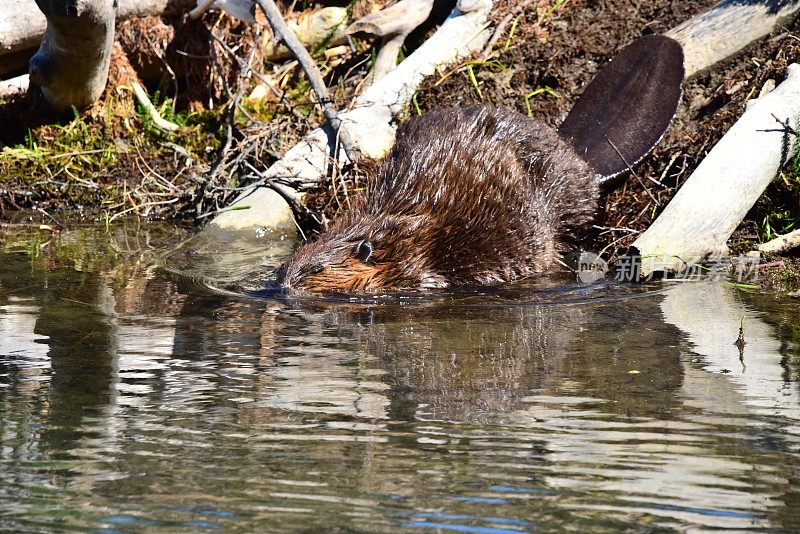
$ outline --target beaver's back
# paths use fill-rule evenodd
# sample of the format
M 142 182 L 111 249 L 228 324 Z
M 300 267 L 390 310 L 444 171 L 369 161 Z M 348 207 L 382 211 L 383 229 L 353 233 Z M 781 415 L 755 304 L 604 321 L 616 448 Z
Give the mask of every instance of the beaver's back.
M 566 232 L 589 223 L 594 213 L 599 193 L 594 171 L 546 124 L 503 109 L 484 107 L 437 110 L 412 120 L 399 129 L 396 144 L 353 207 L 314 242 L 301 246 L 278 273 L 278 285 L 322 291 L 347 291 L 484 285 L 516 280 L 544 271 L 558 259 Z
M 382 164 L 357 207 L 330 228 L 330 234 L 349 233 L 347 229 L 370 221 L 377 226 L 382 218 L 402 216 L 419 218 L 425 222 L 417 229 L 415 241 L 397 240 L 395 249 L 384 255 L 396 261 L 424 262 L 424 268 L 444 276 L 448 285 L 490 284 L 522 277 L 547 269 L 558 257 L 564 235 L 569 229 L 586 225 L 595 213 L 599 193 L 595 173 L 547 124 L 505 109 L 490 107 L 467 107 L 434 111 L 413 119 L 399 129 L 396 146 Z

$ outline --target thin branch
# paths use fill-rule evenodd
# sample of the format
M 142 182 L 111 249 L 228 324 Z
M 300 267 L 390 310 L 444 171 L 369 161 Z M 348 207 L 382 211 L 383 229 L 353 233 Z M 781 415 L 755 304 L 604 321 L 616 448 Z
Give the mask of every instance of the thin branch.
M 319 70 L 308 52 L 287 25 L 273 0 L 255 0 L 263 11 L 272 29 L 273 34 L 276 40 L 283 43 L 292 53 L 305 73 L 323 110 L 324 115 L 335 132 L 338 132 L 342 147 L 351 163 L 355 163 L 358 158 L 357 151 L 346 129 L 341 129 L 341 122 L 331 100 L 328 95 L 326 87 Z
M 180 126 L 163 118 L 155 107 L 142 87 L 136 82 L 132 82 L 131 86 L 138 101 L 150 116 L 155 126 L 163 131 L 171 132 L 179 130 Z
M 606 140 L 625 164 L 629 171 L 637 180 L 644 190 L 655 204 L 660 207 L 661 205 L 659 201 L 658 201 L 644 184 L 641 179 L 638 175 L 633 169 L 630 164 L 627 160 L 622 154 L 614 143 L 606 136 L 605 137 Z

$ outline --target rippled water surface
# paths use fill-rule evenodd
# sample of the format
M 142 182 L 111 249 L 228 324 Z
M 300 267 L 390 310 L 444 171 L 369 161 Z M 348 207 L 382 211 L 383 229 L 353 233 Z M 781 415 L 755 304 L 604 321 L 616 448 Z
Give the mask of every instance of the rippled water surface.
M 206 245 L 189 241 L 187 232 L 163 226 L 65 230 L 56 236 L 30 227 L 0 229 L 0 531 L 246 531 L 471 532 L 596 531 L 682 529 L 800 530 L 800 391 L 798 387 L 798 300 L 744 292 L 723 283 L 693 283 L 635 288 L 614 285 L 421 298 L 287 300 L 252 291 L 264 277 L 254 266 L 275 264 L 292 242 Z M 747 343 L 741 356 L 734 345 L 742 319 Z

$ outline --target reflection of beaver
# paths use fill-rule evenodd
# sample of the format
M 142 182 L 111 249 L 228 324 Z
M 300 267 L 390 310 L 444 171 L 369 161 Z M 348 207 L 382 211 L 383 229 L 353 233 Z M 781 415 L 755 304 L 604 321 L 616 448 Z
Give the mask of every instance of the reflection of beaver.
M 642 158 L 662 136 L 677 109 L 683 75 L 682 52 L 678 43 L 661 36 L 647 36 L 626 48 L 596 76 L 557 133 L 542 122 L 506 110 L 484 106 L 441 110 L 412 119 L 398 131 L 397 144 L 370 181 L 363 196 L 315 242 L 304 244 L 278 272 L 278 286 L 320 291 L 354 291 L 488 285 L 521 279 L 548 269 L 558 259 L 566 232 L 589 223 L 597 206 L 599 183 L 622 172 Z

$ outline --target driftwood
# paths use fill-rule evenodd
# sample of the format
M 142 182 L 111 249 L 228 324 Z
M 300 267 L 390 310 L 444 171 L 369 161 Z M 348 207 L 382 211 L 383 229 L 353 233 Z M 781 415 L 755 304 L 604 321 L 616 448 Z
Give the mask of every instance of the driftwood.
M 45 33 L 46 23 L 45 17 L 37 8 L 36 0 L 2 0 L 2 12 L 0 16 L 0 56 L 33 49 L 40 43 Z M 118 0 L 117 21 L 152 15 L 173 15 L 181 13 L 193 7 L 195 0 Z M 0 71 L 0 75 L 8 71 Z M 78 1 L 78 6 L 84 3 Z
M 314 11 L 294 13 L 286 17 L 286 24 L 306 49 L 313 49 L 325 42 L 327 46 L 335 46 L 343 44 L 346 40 L 345 32 L 348 21 L 348 14 L 346 8 L 334 7 L 328 7 Z M 261 49 L 265 58 L 270 61 L 275 61 L 287 59 L 293 56 L 289 49 L 283 45 L 272 35 L 267 32 L 263 38 Z
M 487 18 L 493 2 L 487 0 L 476 2 L 460 2 L 437 32 L 393 71 L 367 89 L 355 102 L 352 109 L 339 114 L 343 128 L 348 131 L 355 146 L 361 154 L 374 158 L 382 157 L 394 143 L 393 117 L 406 107 L 422 80 L 440 68 L 468 55 L 482 46 L 488 38 Z M 291 211 L 283 197 L 272 189 L 262 187 L 250 190 L 236 200 L 230 210 L 219 214 L 209 225 L 227 229 L 245 229 L 259 227 L 294 229 L 294 223 Z M 336 140 L 327 128 L 318 128 L 290 150 L 262 175 L 264 179 L 285 178 L 299 182 L 319 182 L 325 175 Z M 297 191 L 285 187 L 284 194 L 297 195 Z M 337 163 L 341 165 L 346 162 L 341 156 Z
M 800 247 L 800 230 L 796 230 L 759 245 L 758 250 L 764 253 L 771 254 L 775 254 Z
M 433 0 L 401 0 L 401 1 L 381 11 L 369 15 L 353 23 L 347 30 L 348 34 L 366 33 L 382 38 L 379 50 L 368 84 L 373 83 L 387 74 L 395 68 L 400 50 L 408 35 L 428 18 L 433 6 Z
M 111 49 L 114 39 L 116 0 L 87 0 L 76 4 L 73 0 L 37 0 L 37 4 L 48 20 L 44 38 L 37 52 L 31 59 L 29 65 L 30 82 L 39 86 L 48 104 L 57 112 L 67 111 L 73 106 L 80 109 L 90 105 L 98 99 L 104 90 L 108 75 Z
M 800 10 L 800 0 L 724 0 L 719 2 L 708 11 L 696 16 L 667 32 L 666 35 L 675 39 L 683 46 L 685 58 L 685 68 L 687 77 L 697 73 L 736 53 L 750 43 L 771 33 L 776 26 Z
M 642 257 L 642 276 L 659 271 L 681 271 L 688 265 L 697 263 L 709 257 L 727 255 L 727 240 L 770 182 L 774 179 L 793 151 L 797 136 L 791 128 L 800 118 L 800 64 L 789 65 L 787 79 L 774 90 L 758 99 L 709 153 L 656 220 L 632 245 Z
M 38 9 L 35 0 L 3 0 L 3 12 L 0 16 L 0 55 L 6 55 L 35 48 L 41 41 L 46 29 L 46 18 Z

